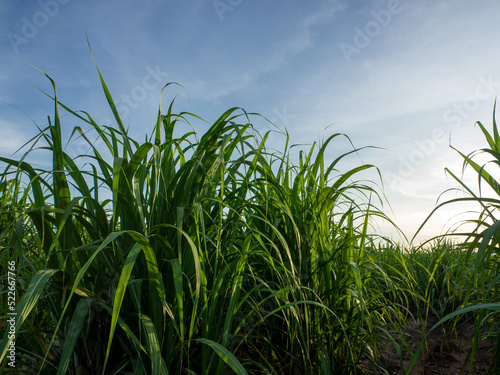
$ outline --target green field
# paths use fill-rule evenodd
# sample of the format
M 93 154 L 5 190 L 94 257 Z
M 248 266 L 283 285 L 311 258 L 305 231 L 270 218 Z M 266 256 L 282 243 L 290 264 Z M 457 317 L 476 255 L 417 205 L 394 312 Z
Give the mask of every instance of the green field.
M 251 123 L 254 116 L 234 107 L 225 112 L 202 134 L 178 132 L 189 122 L 202 120 L 192 113 L 176 112 L 173 100 L 166 111 L 159 108 L 157 120 L 145 142 L 132 139 L 120 119 L 108 89 L 99 73 L 105 95 L 116 120 L 115 127 L 100 126 L 89 114 L 68 109 L 58 97 L 52 79 L 55 110 L 48 127 L 42 129 L 15 160 L 1 156 L 0 203 L 0 317 L 0 373 L 31 374 L 390 374 L 385 353 L 394 352 L 405 370 L 419 365 L 410 358 L 426 344 L 407 335 L 408 322 L 437 321 L 435 330 L 457 331 L 462 323 L 473 327 L 463 371 L 473 373 L 478 366 L 491 375 L 500 373 L 500 262 L 499 258 L 500 224 L 496 219 L 500 196 L 478 197 L 449 170 L 449 174 L 468 195 L 446 203 L 458 205 L 467 200 L 476 201 L 480 214 L 469 217 L 476 229 L 462 235 L 462 243 L 440 237 L 419 248 L 398 245 L 373 233 L 372 218 L 389 220 L 381 210 L 382 189 L 358 178 L 363 171 L 377 168 L 366 164 L 343 172 L 338 163 L 363 150 L 353 150 L 328 163 L 327 158 L 341 134 L 333 134 L 323 142 L 295 153 L 294 140 L 287 137 L 281 151 L 270 150 L 266 143 L 269 133 L 259 134 Z M 480 181 L 500 194 L 499 174 L 490 174 L 473 160 L 475 156 L 457 152 L 466 167 L 477 172 Z M 493 166 L 500 166 L 500 138 L 494 121 L 490 132 L 479 123 L 486 141 L 484 152 L 490 155 Z M 86 126 L 75 127 L 69 140 L 62 137 L 60 111 L 66 112 Z M 65 150 L 78 138 L 88 141 L 89 152 L 72 159 Z M 50 156 L 52 165 L 42 169 L 29 160 L 33 152 Z M 10 330 L 15 328 L 15 368 L 9 365 Z M 489 361 L 477 361 L 480 345 L 487 345 Z M 84 134 L 89 128 L 99 135 L 99 147 Z M 9 305 L 9 286 L 16 286 L 15 304 Z M 15 324 L 9 325 L 9 306 L 15 306 Z M 15 284 L 7 271 L 14 265 Z

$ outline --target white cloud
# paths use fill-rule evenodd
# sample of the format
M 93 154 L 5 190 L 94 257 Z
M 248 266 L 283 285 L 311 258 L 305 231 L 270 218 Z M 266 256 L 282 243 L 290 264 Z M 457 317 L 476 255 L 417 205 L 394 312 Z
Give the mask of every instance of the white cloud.
M 237 105 L 272 116 L 278 110 L 291 116 L 288 124 L 292 143 L 310 143 L 337 131 L 346 132 L 357 146 L 373 145 L 389 148 L 387 152 L 361 152 L 362 160 L 376 165 L 385 173 L 398 173 L 400 158 L 408 158 L 436 128 L 442 129 L 460 149 L 475 150 L 481 136 L 472 126 L 480 118 L 489 129 L 495 92 L 484 99 L 455 126 L 443 118 L 445 113 L 475 95 L 479 77 L 491 77 L 495 82 L 500 81 L 499 52 L 494 47 L 500 37 L 498 26 L 500 7 L 495 1 L 472 2 L 461 0 L 452 2 L 402 1 L 405 7 L 348 65 L 339 48 L 339 42 L 353 38 L 353 26 L 362 27 L 371 17 L 370 11 L 383 9 L 388 1 L 360 2 L 364 7 L 355 7 L 349 1 L 291 2 L 244 2 L 220 22 L 211 2 L 202 1 L 164 2 L 154 0 L 140 8 L 133 1 L 92 2 L 86 5 L 71 1 L 17 56 L 9 46 L 0 60 L 0 100 L 17 105 L 42 122 L 53 110 L 52 103 L 30 86 L 34 83 L 50 91 L 50 85 L 42 75 L 22 64 L 23 60 L 38 65 L 55 78 L 60 98 L 74 108 L 102 114 L 107 106 L 85 42 L 85 30 L 89 33 L 96 60 L 115 99 L 141 85 L 147 66 L 159 66 L 188 89 L 191 99 L 206 108 L 186 108 L 205 118 L 206 112 Z M 449 184 L 442 169 L 456 164 L 456 155 L 448 156 L 447 138 L 405 179 L 399 190 L 386 192 L 402 226 L 410 233 L 434 206 L 437 197 Z M 156 112 L 160 87 L 152 90 L 125 121 L 135 133 L 149 132 Z M 28 138 L 4 117 L 0 123 L 2 155 L 13 153 Z M 20 20 L 25 11 L 21 6 L 0 4 L 7 17 Z M 327 157 L 331 159 L 348 146 L 335 143 Z M 185 98 L 184 90 L 164 93 L 163 103 L 168 103 L 172 93 L 180 93 L 180 100 Z M 428 233 L 441 227 L 437 223 Z M 70 127 L 74 124 L 66 119 L 65 124 Z M 325 131 L 325 127 L 333 123 L 337 124 Z
M 10 157 L 30 138 L 30 135 L 20 130 L 19 126 L 17 126 L 4 120 L 0 119 L 0 147 L 3 156 Z
M 279 42 L 274 41 L 271 48 L 267 45 L 264 45 L 258 56 L 248 56 L 252 63 L 240 65 L 230 65 L 222 64 L 223 74 L 217 74 L 219 89 L 213 87 L 209 76 L 193 81 L 185 76 L 183 82 L 187 81 L 186 86 L 196 95 L 206 99 L 215 100 L 223 96 L 228 96 L 236 92 L 247 89 L 265 74 L 274 73 L 280 74 L 279 70 L 286 64 L 315 44 L 312 28 L 335 18 L 336 14 L 344 8 L 336 2 L 330 2 L 319 9 L 303 18 L 299 14 L 295 14 L 295 19 L 285 21 L 286 27 L 291 32 L 280 36 Z M 207 68 L 210 72 L 214 67 L 209 64 L 214 56 L 210 53 L 205 56 L 202 64 L 208 64 Z M 241 61 L 241 56 L 232 56 L 228 61 Z M 218 61 L 217 56 L 214 61 Z

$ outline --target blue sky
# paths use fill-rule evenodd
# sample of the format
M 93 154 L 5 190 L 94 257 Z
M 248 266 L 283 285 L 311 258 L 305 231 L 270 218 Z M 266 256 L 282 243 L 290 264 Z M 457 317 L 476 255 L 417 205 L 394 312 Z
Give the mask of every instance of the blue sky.
M 41 126 L 53 111 L 52 103 L 37 88 L 50 92 L 50 82 L 33 65 L 43 70 L 56 81 L 59 99 L 75 110 L 86 110 L 104 124 L 111 118 L 87 44 L 87 33 L 97 63 L 133 135 L 139 140 L 150 133 L 156 114 L 161 86 L 170 81 L 181 83 L 189 93 L 179 88 L 168 89 L 161 100 L 165 104 L 178 94 L 177 111 L 187 110 L 211 122 L 230 107 L 237 106 L 261 114 L 289 132 L 293 143 L 312 144 L 335 132 L 347 133 L 356 147 L 375 146 L 382 148 L 366 150 L 343 163 L 346 170 L 362 161 L 377 165 L 382 174 L 390 206 L 385 206 L 386 212 L 410 237 L 434 207 L 440 193 L 454 185 L 443 169 L 448 167 L 460 174 L 461 161 L 449 146 L 449 140 L 465 154 L 484 145 L 479 129 L 473 125 L 478 119 L 490 129 L 494 100 L 500 90 L 500 4 L 496 1 L 435 1 L 399 0 L 379 1 L 294 0 L 146 1 L 43 0 L 39 1 L 4 1 L 0 3 L 0 154 L 7 157 L 37 132 L 32 120 Z M 442 210 L 423 231 L 419 239 L 438 234 L 447 221 L 467 208 L 456 207 Z M 348 143 L 340 141 L 331 147 L 328 156 L 331 160 L 349 149 Z M 62 123 L 68 136 L 76 122 L 67 116 Z M 271 141 L 278 149 L 282 140 L 276 135 Z M 264 131 L 270 127 L 257 121 L 255 126 Z M 391 233 L 390 228 L 383 226 L 378 229 L 383 233 Z M 473 185 L 475 181 L 472 175 L 465 178 Z M 373 173 L 363 177 L 375 180 Z M 31 119 L 14 107 L 24 110 Z

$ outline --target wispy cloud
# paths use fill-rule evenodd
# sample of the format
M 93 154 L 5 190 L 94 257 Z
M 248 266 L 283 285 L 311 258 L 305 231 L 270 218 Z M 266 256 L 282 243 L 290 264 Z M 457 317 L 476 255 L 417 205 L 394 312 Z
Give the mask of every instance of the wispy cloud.
M 31 138 L 32 134 L 26 132 L 20 131 L 19 126 L 16 125 L 1 119 L 0 120 L 0 130 L 1 134 L 0 139 L 0 148 L 2 151 L 2 155 L 9 157 L 11 156 L 22 146 Z
M 50 83 L 39 72 L 24 63 L 28 62 L 43 69 L 56 80 L 60 99 L 73 108 L 87 110 L 99 121 L 110 116 L 86 42 L 87 31 L 96 60 L 115 99 L 130 112 L 124 123 L 142 137 L 155 117 L 160 91 L 160 81 L 147 81 L 147 67 L 163 71 L 162 80 L 180 82 L 189 92 L 193 107 L 181 107 L 187 99 L 182 89 L 166 90 L 163 103 L 179 93 L 178 107 L 206 117 L 217 116 L 229 107 L 240 106 L 251 112 L 259 112 L 287 127 L 294 143 L 311 143 L 326 135 L 339 131 L 347 133 L 357 146 L 373 145 L 385 147 L 387 151 L 361 153 L 364 161 L 376 164 L 384 174 L 398 175 L 401 164 L 415 158 L 437 128 L 444 134 L 425 156 L 403 180 L 400 190 L 389 191 L 391 203 L 406 225 L 414 227 L 417 217 L 404 211 L 415 210 L 419 219 L 427 207 L 433 207 L 440 190 L 449 186 L 442 169 L 454 160 L 448 153 L 448 138 L 451 133 L 454 144 L 473 150 L 481 136 L 473 128 L 474 120 L 483 120 L 489 125 L 494 98 L 500 90 L 500 74 L 498 50 L 500 7 L 495 1 L 398 1 L 402 8 L 380 27 L 373 24 L 393 1 L 330 1 L 304 2 L 299 0 L 243 1 L 220 20 L 211 1 L 204 0 L 172 2 L 152 0 L 142 7 L 132 0 L 102 2 L 68 2 L 16 55 L 6 36 L 10 30 L 19 31 L 22 18 L 38 11 L 38 3 L 2 2 L 0 8 L 3 53 L 0 57 L 0 100 L 19 107 L 43 123 L 53 110 L 51 101 L 32 87 L 37 86 L 51 93 Z M 29 121 L 16 122 L 4 114 L 0 124 L 2 154 L 11 153 L 27 139 Z M 343 42 L 353 43 L 357 28 L 365 31 L 372 26 L 370 42 L 348 62 L 338 45 Z M 331 148 L 330 159 L 350 146 L 343 143 Z M 481 78 L 490 82 L 490 88 L 477 91 Z M 64 126 L 71 129 L 75 122 L 65 117 Z M 286 113 L 286 125 L 281 118 Z

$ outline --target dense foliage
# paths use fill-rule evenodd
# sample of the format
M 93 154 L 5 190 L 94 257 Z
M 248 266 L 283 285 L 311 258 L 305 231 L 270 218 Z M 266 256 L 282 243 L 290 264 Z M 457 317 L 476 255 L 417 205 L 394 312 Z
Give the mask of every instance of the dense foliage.
M 327 163 L 325 153 L 342 133 L 330 136 L 324 143 L 299 152 L 297 163 L 291 156 L 288 136 L 282 153 L 266 149 L 268 134 L 258 135 L 244 110 L 233 108 L 222 114 L 199 139 L 192 131 L 177 137 L 177 127 L 198 117 L 189 113 L 173 113 L 173 101 L 164 113 L 160 107 L 152 135 L 143 143 L 130 138 L 99 71 L 105 95 L 116 120 L 116 127 L 98 125 L 88 113 L 72 111 L 58 100 L 53 80 L 55 114 L 20 160 L 0 157 L 6 167 L 1 176 L 0 260 L 4 272 L 8 261 L 15 261 L 17 278 L 16 331 L 17 368 L 9 368 L 5 359 L 10 340 L 6 330 L 0 348 L 2 371 L 24 374 L 237 374 L 348 374 L 385 373 L 379 357 L 383 345 L 392 345 L 401 353 L 413 353 L 402 333 L 408 318 L 427 319 L 430 313 L 446 321 L 470 314 L 478 318 L 476 340 L 491 339 L 496 353 L 490 367 L 491 373 L 499 369 L 499 299 L 498 224 L 493 215 L 500 201 L 471 196 L 484 206 L 475 230 L 461 246 L 439 241 L 429 250 L 406 250 L 369 233 L 372 217 L 388 218 L 372 204 L 379 196 L 375 186 L 355 180 L 361 171 L 377 168 L 364 164 L 342 173 L 338 163 L 359 150 L 353 150 Z M 65 150 L 59 109 L 63 109 L 97 132 L 101 147 L 87 137 L 83 128 L 76 126 L 71 134 L 87 141 L 90 152 L 72 159 Z M 52 158 L 51 168 L 38 168 L 27 161 L 36 147 L 46 151 Z M 481 126 L 490 145 L 488 152 L 500 163 L 500 138 L 494 124 L 494 138 Z M 7 272 L 1 273 L 0 315 L 7 316 Z M 486 182 L 500 193 L 497 180 L 463 155 Z

